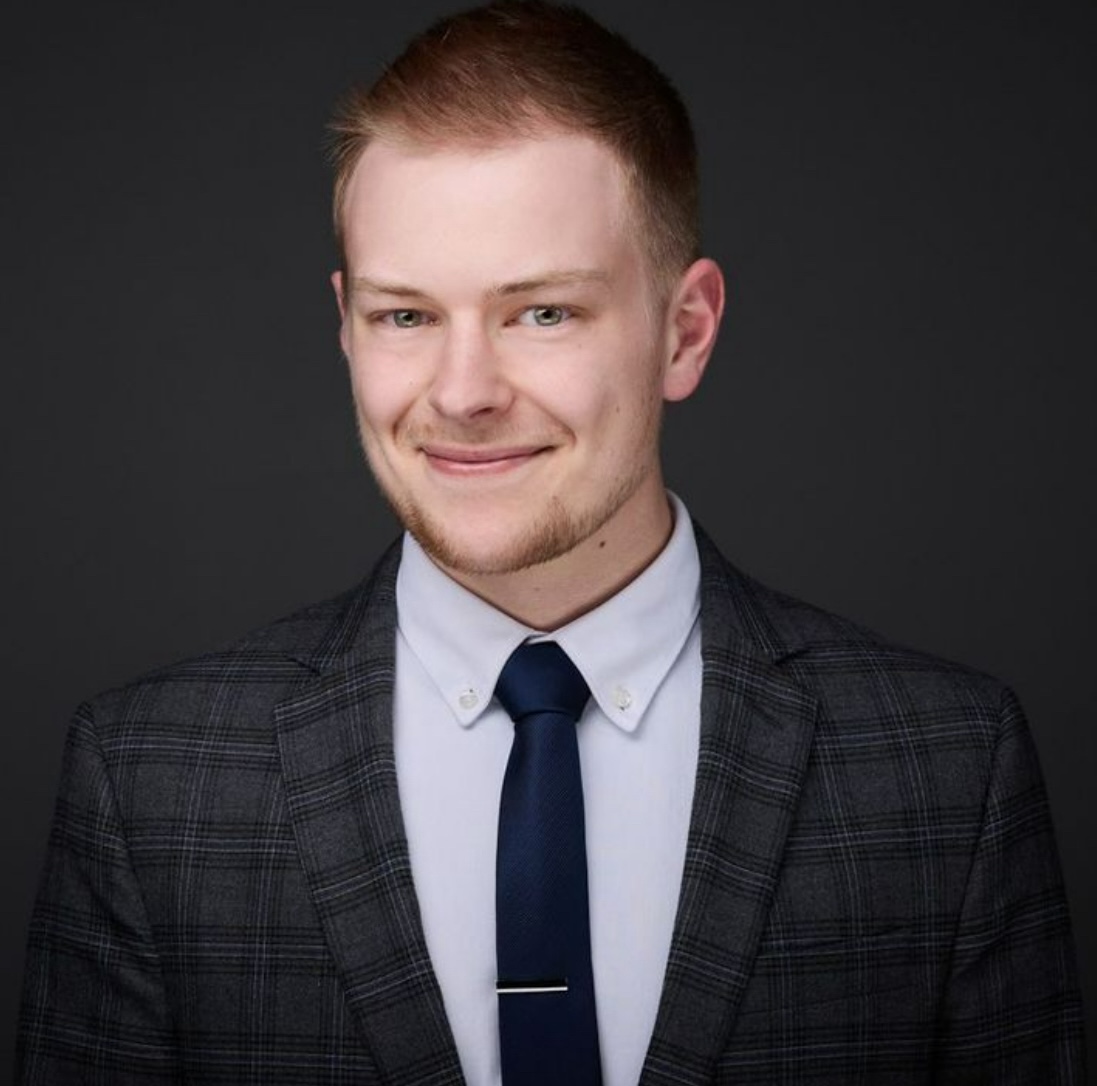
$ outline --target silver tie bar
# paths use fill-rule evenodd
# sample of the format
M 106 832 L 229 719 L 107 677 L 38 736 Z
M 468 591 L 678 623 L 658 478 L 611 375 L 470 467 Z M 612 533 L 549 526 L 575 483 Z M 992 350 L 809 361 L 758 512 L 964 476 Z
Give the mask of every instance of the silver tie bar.
M 520 981 L 514 981 L 496 980 L 496 991 L 498 995 L 561 993 L 565 993 L 569 990 L 566 978 L 557 978 Z

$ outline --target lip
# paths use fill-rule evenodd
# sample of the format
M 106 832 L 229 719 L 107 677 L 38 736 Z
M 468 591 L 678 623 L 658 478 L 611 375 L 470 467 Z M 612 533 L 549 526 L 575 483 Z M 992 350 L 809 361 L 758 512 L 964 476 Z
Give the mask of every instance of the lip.
M 475 476 L 499 474 L 517 470 L 548 450 L 548 446 L 526 446 L 491 448 L 429 445 L 420 448 L 431 468 L 444 474 L 458 476 Z

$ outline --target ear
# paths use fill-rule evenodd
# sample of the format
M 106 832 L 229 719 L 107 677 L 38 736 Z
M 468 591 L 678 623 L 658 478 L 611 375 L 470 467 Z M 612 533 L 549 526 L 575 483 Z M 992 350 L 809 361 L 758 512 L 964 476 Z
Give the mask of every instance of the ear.
M 347 339 L 346 304 L 344 278 L 342 270 L 332 272 L 330 280 L 334 291 L 340 318 L 340 330 L 339 335 L 340 343 L 344 356 L 348 355 L 347 346 Z
M 724 279 L 719 267 L 712 259 L 704 258 L 696 261 L 684 272 L 675 290 L 668 313 L 668 359 L 663 379 L 663 396 L 666 401 L 680 401 L 692 394 L 699 384 L 715 344 L 724 306 L 725 296 Z
M 335 295 L 341 322 L 345 319 L 346 314 L 346 310 L 344 286 L 344 277 L 341 270 L 337 270 L 332 272 L 330 279 Z

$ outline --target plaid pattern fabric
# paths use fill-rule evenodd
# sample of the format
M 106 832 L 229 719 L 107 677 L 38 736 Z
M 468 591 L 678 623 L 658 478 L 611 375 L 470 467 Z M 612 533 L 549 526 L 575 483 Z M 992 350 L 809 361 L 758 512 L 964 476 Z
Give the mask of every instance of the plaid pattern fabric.
M 698 531 L 702 562 L 702 732 L 695 800 L 676 929 L 643 1084 L 1083 1084 L 1082 1028 L 1068 919 L 1043 789 L 1027 728 L 1009 691 L 977 673 L 886 645 L 858 627 L 765 589 L 732 569 Z M 17 1057 L 20 1084 L 456 1085 L 462 1076 L 423 938 L 399 809 L 391 735 L 396 547 L 361 589 L 272 626 L 226 651 L 163 670 L 81 708 L 71 728 L 48 859 L 31 927 Z

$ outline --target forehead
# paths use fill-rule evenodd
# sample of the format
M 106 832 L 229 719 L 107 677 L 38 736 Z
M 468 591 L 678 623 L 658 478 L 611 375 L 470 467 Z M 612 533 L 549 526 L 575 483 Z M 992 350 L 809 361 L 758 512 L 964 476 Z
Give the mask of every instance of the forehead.
M 470 262 L 470 272 L 481 263 L 508 263 L 507 274 L 521 273 L 514 265 L 530 261 L 564 266 L 621 258 L 621 249 L 634 248 L 631 209 L 624 172 L 613 152 L 586 135 L 556 133 L 503 142 L 434 146 L 384 140 L 372 142 L 363 153 L 349 179 L 342 216 L 348 264 L 391 274 L 402 273 L 404 268 L 373 269 L 374 262 L 395 261 L 418 267 L 443 264 L 452 259 Z

